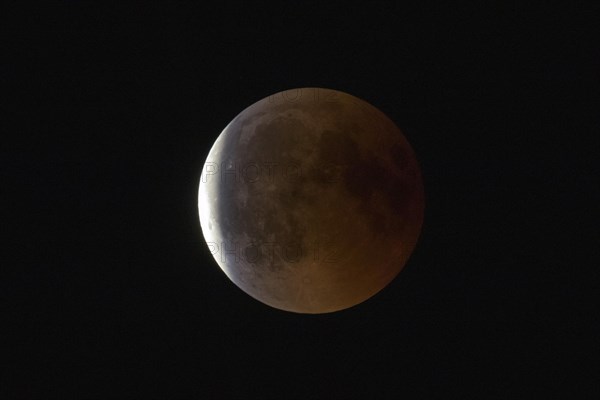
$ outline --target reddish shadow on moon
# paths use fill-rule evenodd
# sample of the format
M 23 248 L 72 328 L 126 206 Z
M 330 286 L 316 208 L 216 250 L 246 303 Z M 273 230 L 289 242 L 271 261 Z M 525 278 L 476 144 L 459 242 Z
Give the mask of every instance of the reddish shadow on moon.
M 278 93 L 255 103 L 240 113 L 220 134 L 207 157 L 200 182 L 198 203 L 202 231 L 216 262 L 233 282 L 252 297 L 275 308 L 300 313 L 327 313 L 347 308 L 364 301 L 384 288 L 403 268 L 415 246 L 421 230 L 424 210 L 424 195 L 420 171 L 414 152 L 399 128 L 375 107 L 349 94 L 323 88 L 303 88 Z

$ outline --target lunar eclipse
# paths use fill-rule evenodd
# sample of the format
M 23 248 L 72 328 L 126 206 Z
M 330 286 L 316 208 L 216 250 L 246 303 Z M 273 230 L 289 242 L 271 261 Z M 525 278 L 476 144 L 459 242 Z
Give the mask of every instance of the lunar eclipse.
M 280 92 L 260 100 L 244 110 L 231 121 L 217 138 L 206 159 L 200 180 L 198 202 L 200 222 L 205 241 L 217 264 L 238 287 L 257 300 L 278 309 L 299 313 L 328 313 L 348 308 L 364 301 L 380 291 L 403 269 L 418 240 L 424 216 L 424 192 L 420 170 L 414 151 L 401 131 L 386 115 L 365 101 L 340 91 L 320 88 L 300 88 Z

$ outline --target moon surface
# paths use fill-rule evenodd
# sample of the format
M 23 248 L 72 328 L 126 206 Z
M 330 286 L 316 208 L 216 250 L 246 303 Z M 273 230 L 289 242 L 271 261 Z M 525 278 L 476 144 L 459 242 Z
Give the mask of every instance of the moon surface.
M 277 93 L 259 101 L 244 110 L 231 121 L 217 138 L 206 159 L 200 179 L 198 204 L 201 227 L 207 245 L 219 266 L 236 285 L 253 298 L 278 309 L 300 313 L 326 313 L 341 310 L 359 304 L 380 291 L 401 271 L 413 250 L 420 234 L 424 212 L 424 194 L 420 169 L 413 150 L 399 128 L 380 111 L 365 101 L 339 91 L 320 88 L 300 88 Z

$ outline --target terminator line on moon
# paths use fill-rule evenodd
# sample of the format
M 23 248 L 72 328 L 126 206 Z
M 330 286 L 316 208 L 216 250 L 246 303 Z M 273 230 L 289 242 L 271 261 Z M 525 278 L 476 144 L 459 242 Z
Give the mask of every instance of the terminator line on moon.
M 380 111 L 366 102 L 343 92 L 319 88 L 300 88 L 277 93 L 253 104 L 234 118 L 218 137 L 207 157 L 200 180 L 198 205 L 202 232 L 210 250 L 219 266 L 236 285 L 252 297 L 272 307 L 298 313 L 324 313 L 338 311 L 361 303 L 384 288 L 403 268 L 415 246 L 421 230 L 424 210 L 424 195 L 420 170 L 413 150 L 397 126 Z

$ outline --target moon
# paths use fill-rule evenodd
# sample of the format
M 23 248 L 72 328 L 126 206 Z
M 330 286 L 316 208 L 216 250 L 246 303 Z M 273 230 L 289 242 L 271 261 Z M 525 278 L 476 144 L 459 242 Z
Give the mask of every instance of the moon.
M 215 260 L 229 279 L 250 296 L 272 307 L 290 312 L 315 314 L 334 312 L 357 305 L 376 294 L 395 278 L 405 265 L 416 244 L 421 231 L 424 213 L 424 192 L 420 169 L 414 151 L 398 127 L 378 109 L 361 99 L 340 91 L 321 88 L 298 88 L 277 93 L 261 100 L 246 108 L 229 123 L 217 138 L 208 155 L 200 177 L 198 203 L 201 228 L 207 245 Z

